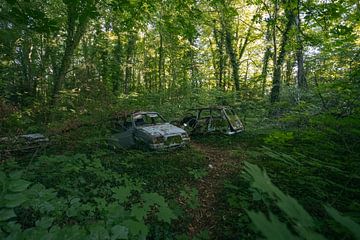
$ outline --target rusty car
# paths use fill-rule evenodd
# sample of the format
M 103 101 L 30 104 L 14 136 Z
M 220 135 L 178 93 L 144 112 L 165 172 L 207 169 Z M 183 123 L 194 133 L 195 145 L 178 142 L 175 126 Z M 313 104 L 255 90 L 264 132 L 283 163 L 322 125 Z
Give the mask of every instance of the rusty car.
M 244 131 L 244 126 L 236 113 L 234 109 L 228 106 L 209 106 L 211 107 L 206 107 L 191 109 L 189 109 L 187 114 L 182 119 L 179 123 L 179 126 L 185 130 L 190 134 L 207 133 L 216 132 L 220 132 L 229 135 L 235 134 Z
M 133 147 L 145 147 L 154 150 L 160 150 L 179 147 L 187 145 L 190 139 L 188 133 L 184 130 L 167 122 L 159 113 L 155 112 L 134 112 L 130 114 L 126 114 L 117 120 L 116 124 L 118 132 L 112 135 L 109 141 L 110 145 L 115 148 L 123 148 L 125 149 Z
M 29 134 L 26 134 L 14 136 L 1 137 L 0 140 L 0 160 L 2 156 L 10 156 L 14 154 L 24 154 L 32 152 L 46 147 L 49 143 L 49 138 L 39 133 L 33 133 Z

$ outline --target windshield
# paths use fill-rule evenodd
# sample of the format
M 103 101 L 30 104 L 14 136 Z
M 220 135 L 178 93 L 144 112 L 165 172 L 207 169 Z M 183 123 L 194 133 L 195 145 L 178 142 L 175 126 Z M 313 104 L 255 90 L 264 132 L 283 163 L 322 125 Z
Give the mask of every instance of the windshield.
M 231 124 L 233 128 L 237 129 L 242 127 L 242 125 L 238 117 L 235 112 L 231 109 L 225 109 L 226 114 L 228 118 L 229 123 Z
M 159 114 L 155 113 L 146 113 L 142 114 L 138 114 L 133 116 L 134 121 L 136 126 L 141 126 L 152 125 L 161 124 L 165 123 L 165 121 Z

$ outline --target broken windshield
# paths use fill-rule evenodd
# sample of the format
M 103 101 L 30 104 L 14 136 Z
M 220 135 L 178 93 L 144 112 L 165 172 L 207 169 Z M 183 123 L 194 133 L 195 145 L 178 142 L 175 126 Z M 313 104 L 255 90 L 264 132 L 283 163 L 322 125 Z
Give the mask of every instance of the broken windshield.
M 136 126 L 143 126 L 150 125 L 161 124 L 165 123 L 165 121 L 159 114 L 155 113 L 146 113 L 142 114 L 138 114 L 133 116 L 134 121 Z

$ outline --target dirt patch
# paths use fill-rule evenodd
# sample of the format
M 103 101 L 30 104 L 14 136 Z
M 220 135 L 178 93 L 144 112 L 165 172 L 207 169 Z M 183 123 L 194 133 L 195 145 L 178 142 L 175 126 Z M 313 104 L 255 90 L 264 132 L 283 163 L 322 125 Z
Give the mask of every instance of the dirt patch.
M 208 175 L 198 181 L 195 185 L 199 192 L 199 201 L 200 207 L 189 212 L 193 220 L 188 228 L 190 237 L 192 237 L 204 230 L 212 231 L 216 226 L 219 219 L 215 215 L 219 195 L 222 191 L 224 181 L 234 173 L 239 171 L 242 165 L 243 158 L 237 156 L 235 157 L 229 150 L 225 150 L 196 142 L 192 142 L 192 147 L 206 156 L 208 160 Z

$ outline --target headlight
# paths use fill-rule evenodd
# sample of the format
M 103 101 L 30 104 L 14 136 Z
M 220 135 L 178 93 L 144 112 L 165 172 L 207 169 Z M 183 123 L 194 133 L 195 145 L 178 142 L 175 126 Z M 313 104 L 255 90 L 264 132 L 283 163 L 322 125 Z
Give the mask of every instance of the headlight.
M 163 143 L 164 141 L 164 136 L 158 136 L 154 138 L 153 141 L 154 144 Z
M 188 138 L 188 134 L 186 133 L 181 133 L 181 136 L 184 138 Z

